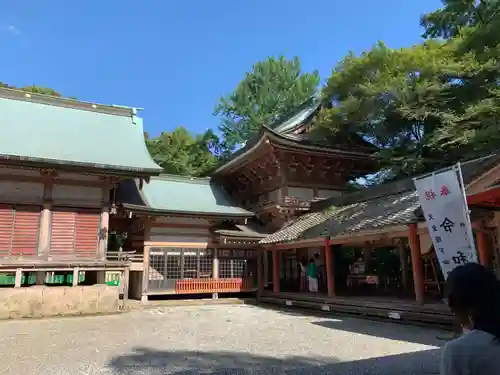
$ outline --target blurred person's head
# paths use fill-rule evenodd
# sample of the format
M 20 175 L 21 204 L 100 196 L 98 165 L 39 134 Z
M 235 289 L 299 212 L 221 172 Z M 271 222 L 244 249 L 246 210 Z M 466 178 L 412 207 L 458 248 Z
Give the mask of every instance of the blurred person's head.
M 481 330 L 489 333 L 500 339 L 500 282 L 492 271 L 481 265 L 476 263 L 470 263 L 456 268 L 448 275 L 447 286 L 447 298 L 449 307 L 460 323 L 466 329 L 472 329 Z

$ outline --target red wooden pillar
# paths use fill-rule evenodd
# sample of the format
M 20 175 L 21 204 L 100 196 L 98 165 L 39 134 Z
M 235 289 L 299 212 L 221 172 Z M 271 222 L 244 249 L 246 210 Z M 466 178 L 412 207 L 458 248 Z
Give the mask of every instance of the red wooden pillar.
M 330 246 L 330 241 L 328 237 L 325 237 L 324 242 L 325 265 L 326 265 L 327 288 L 329 298 L 335 296 L 334 273 L 334 257 L 333 250 Z
M 273 259 L 273 292 L 278 293 L 280 292 L 280 288 L 279 261 L 279 254 L 278 250 L 274 250 L 272 251 Z
M 258 287 L 257 296 L 259 299 L 264 289 L 264 271 L 263 267 L 264 267 L 263 259 L 264 259 L 263 255 L 263 251 L 266 251 L 264 250 L 257 250 L 257 279 Z
M 421 252 L 420 243 L 417 224 L 409 224 L 409 240 L 411 252 L 411 256 L 413 273 L 414 287 L 416 298 L 417 303 L 422 304 L 424 303 L 424 283 L 423 264 L 421 256 Z
M 486 237 L 485 233 L 484 232 L 484 226 L 481 222 L 477 226 L 477 231 L 475 232 L 476 242 L 477 249 L 479 258 L 479 262 L 486 267 L 490 267 L 490 258 L 488 252 Z

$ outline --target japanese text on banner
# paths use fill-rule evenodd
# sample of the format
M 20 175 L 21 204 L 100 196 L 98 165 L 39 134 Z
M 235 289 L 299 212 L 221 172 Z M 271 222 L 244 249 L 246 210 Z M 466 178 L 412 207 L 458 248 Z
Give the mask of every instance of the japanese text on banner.
M 456 266 L 471 262 L 478 262 L 469 218 L 468 210 L 456 171 L 453 169 L 443 171 L 414 181 L 429 231 L 443 274 L 445 278 Z

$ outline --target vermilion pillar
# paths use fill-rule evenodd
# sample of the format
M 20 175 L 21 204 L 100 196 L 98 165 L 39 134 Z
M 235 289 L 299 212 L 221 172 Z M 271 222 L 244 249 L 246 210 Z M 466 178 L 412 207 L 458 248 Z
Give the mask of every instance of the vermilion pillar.
M 423 264 L 421 256 L 421 252 L 420 243 L 417 224 L 409 224 L 409 241 L 411 252 L 412 267 L 413 273 L 414 286 L 416 298 L 417 303 L 422 304 L 424 303 L 424 285 Z
M 273 250 L 272 252 L 273 258 L 272 256 L 273 262 L 273 292 L 278 293 L 280 292 L 280 285 L 279 264 L 279 254 L 278 250 Z
M 263 257 L 263 251 L 265 250 L 257 250 L 257 279 L 258 285 L 257 298 L 261 298 L 260 297 L 264 289 L 264 272 L 263 266 L 264 268 Z
M 334 268 L 334 256 L 332 248 L 330 246 L 328 237 L 326 237 L 324 241 L 324 250 L 326 270 L 327 285 L 328 297 L 335 297 Z
M 476 240 L 476 244 L 479 257 L 479 262 L 483 265 L 487 267 L 491 266 L 490 265 L 490 260 L 487 247 L 486 236 L 484 232 L 484 227 L 481 222 L 477 227 L 478 227 L 478 229 L 475 233 Z

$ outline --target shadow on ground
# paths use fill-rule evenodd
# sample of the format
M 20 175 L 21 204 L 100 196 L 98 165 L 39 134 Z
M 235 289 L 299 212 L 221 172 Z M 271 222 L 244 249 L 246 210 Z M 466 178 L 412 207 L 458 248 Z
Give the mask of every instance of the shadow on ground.
M 351 374 L 382 375 L 433 375 L 438 373 L 439 349 L 435 349 L 405 354 L 387 356 L 347 362 L 342 362 L 335 357 L 321 358 L 291 357 L 281 359 L 234 352 L 159 351 L 154 349 L 140 347 L 135 349 L 132 353 L 118 356 L 112 359 L 108 365 L 117 374 L 123 375 L 142 374 L 214 374 L 218 375 L 227 374 L 259 374 L 314 375 L 318 374 L 341 375 Z
M 395 323 L 374 321 L 352 318 L 341 318 L 335 319 L 330 319 L 318 320 L 311 323 L 318 326 L 343 331 L 388 339 L 415 343 L 432 346 L 442 346 L 445 342 L 439 339 L 438 336 L 446 336 L 446 332 L 434 329 L 412 326 L 403 325 Z
M 298 310 L 282 309 L 267 305 L 257 307 L 268 309 L 286 315 L 300 317 L 310 317 L 317 318 L 311 324 L 327 328 L 354 333 L 367 335 L 375 337 L 440 347 L 447 342 L 437 338 L 451 336 L 449 331 L 432 327 L 412 325 L 388 321 L 383 321 L 359 317 L 352 317 L 339 314 L 328 314 L 328 317 L 323 314 L 312 311 Z

